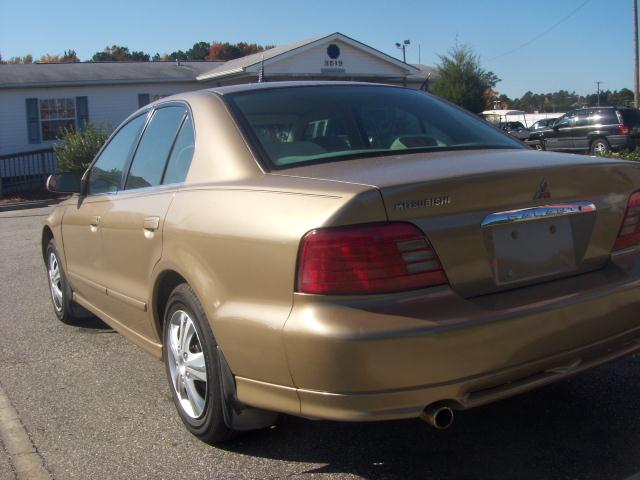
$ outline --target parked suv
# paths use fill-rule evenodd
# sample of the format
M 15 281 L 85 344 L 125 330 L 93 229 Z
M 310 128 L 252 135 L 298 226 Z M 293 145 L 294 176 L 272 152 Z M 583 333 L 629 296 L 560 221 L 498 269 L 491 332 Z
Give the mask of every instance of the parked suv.
M 593 107 L 579 109 L 568 112 L 547 128 L 532 132 L 528 142 L 537 148 L 543 150 L 589 152 L 593 154 L 601 154 L 610 151 L 631 150 L 640 144 L 640 111 L 634 108 L 612 107 Z

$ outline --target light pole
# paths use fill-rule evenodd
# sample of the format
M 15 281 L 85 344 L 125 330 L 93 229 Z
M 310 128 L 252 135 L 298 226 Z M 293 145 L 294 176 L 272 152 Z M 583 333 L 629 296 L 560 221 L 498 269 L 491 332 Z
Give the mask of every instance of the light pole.
M 634 103 L 637 109 L 640 105 L 640 93 L 639 70 L 640 66 L 639 61 L 638 18 L 638 7 L 637 0 L 633 0 L 633 13 L 634 35 Z
M 599 81 L 594 82 L 597 84 L 597 105 L 599 108 L 600 104 L 600 84 L 604 83 L 605 82 Z
M 403 43 L 397 43 L 395 44 L 398 49 L 402 49 L 403 57 L 403 62 L 406 63 L 406 47 L 411 44 L 409 39 L 406 40 L 404 40 Z

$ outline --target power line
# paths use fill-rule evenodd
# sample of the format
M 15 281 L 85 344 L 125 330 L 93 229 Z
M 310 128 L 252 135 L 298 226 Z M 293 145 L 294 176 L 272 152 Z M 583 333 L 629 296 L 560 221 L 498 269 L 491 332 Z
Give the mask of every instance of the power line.
M 511 54 L 533 43 L 544 36 L 549 33 L 561 24 L 566 21 L 574 15 L 580 10 L 588 3 L 592 0 L 586 0 L 576 8 L 569 13 L 547 29 L 530 40 L 511 50 L 499 55 L 488 60 L 488 62 L 498 59 Z

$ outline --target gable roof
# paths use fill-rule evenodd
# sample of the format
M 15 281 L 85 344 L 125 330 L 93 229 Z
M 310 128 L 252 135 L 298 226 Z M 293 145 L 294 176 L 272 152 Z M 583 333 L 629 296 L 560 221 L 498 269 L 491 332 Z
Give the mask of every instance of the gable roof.
M 419 69 L 347 36 L 339 32 L 336 32 L 328 35 L 319 36 L 286 45 L 281 45 L 267 50 L 226 62 L 197 77 L 199 81 L 221 78 L 253 70 L 252 67 L 256 67 L 264 60 L 265 65 L 294 54 L 300 53 L 325 41 L 340 40 L 354 47 L 365 51 L 370 54 L 375 56 L 404 70 L 408 76 L 421 73 Z
M 64 86 L 149 83 L 186 82 L 195 82 L 198 75 L 211 70 L 215 66 L 225 62 L 211 61 L 203 61 L 199 62 L 186 61 L 178 63 L 172 62 L 89 62 L 50 64 L 42 63 L 26 64 L 0 64 L 0 88 L 18 88 Z

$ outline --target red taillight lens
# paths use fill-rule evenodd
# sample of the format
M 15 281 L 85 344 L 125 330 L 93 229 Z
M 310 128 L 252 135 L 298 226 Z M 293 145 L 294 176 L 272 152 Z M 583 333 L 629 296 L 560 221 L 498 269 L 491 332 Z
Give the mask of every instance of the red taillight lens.
M 325 294 L 356 294 L 387 293 L 421 288 L 448 283 L 435 252 L 421 230 L 409 223 L 391 222 L 358 226 L 313 230 L 303 238 L 300 250 L 298 264 L 297 291 L 302 293 Z
M 634 193 L 629 197 L 622 225 L 617 238 L 612 249 L 617 250 L 638 244 L 640 241 L 640 191 Z
M 621 124 L 623 125 L 619 125 L 619 128 L 620 134 L 625 135 L 629 135 L 630 133 L 630 129 L 628 125 L 627 125 Z

